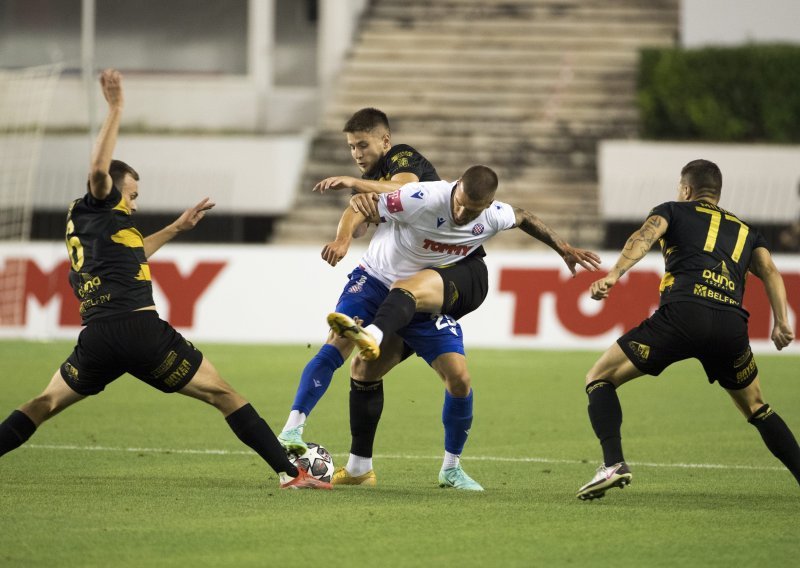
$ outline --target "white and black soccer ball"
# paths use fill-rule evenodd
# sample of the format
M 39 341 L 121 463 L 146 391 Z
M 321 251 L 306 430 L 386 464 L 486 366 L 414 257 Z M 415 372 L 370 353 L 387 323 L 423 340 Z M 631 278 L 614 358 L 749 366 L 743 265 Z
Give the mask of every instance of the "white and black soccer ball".
M 312 477 L 325 482 L 330 482 L 332 478 L 334 470 L 334 464 L 331 454 L 323 447 L 315 443 L 307 443 L 308 451 L 299 457 L 290 456 L 290 460 L 293 464 L 306 470 Z

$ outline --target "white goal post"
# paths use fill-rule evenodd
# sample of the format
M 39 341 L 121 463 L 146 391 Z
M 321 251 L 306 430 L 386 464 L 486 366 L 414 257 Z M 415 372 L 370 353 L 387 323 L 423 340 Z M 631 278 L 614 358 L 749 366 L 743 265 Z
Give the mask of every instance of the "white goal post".
M 32 216 L 32 198 L 47 114 L 62 68 L 61 63 L 18 69 L 0 69 L 0 241 L 24 242 L 30 239 Z M 19 322 L 21 315 L 19 295 L 23 293 L 25 270 L 24 266 L 18 263 L 6 262 L 4 266 L 0 266 L 0 325 L 13 325 Z

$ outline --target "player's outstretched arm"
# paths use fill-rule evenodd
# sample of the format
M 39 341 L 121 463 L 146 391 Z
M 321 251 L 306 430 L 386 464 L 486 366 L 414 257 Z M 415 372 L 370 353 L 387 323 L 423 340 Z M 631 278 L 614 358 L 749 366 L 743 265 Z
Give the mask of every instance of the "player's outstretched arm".
M 164 245 L 180 233 L 193 229 L 205 216 L 205 212 L 213 208 L 216 204 L 208 198 L 205 198 L 195 206 L 190 208 L 185 211 L 172 223 L 163 229 L 155 233 L 144 238 L 144 250 L 146 258 L 148 258 Z
M 577 264 L 589 271 L 595 271 L 599 269 L 600 259 L 596 253 L 586 250 L 573 247 L 556 234 L 553 230 L 534 214 L 520 208 L 514 207 L 515 219 L 515 226 L 554 249 L 563 259 L 575 277 Z
M 616 264 L 609 272 L 607 276 L 592 283 L 590 288 L 592 299 L 601 300 L 607 297 L 611 289 L 621 277 L 645 256 L 655 242 L 665 234 L 669 223 L 663 217 L 656 215 L 651 215 L 645 222 L 642 227 L 632 234 L 627 241 Z
M 388 180 L 371 180 L 361 179 L 349 176 L 335 176 L 323 179 L 315 185 L 312 191 L 318 191 L 323 194 L 326 190 L 352 189 L 357 193 L 389 193 L 398 189 L 404 185 L 410 183 L 418 182 L 419 178 L 414 172 L 397 172 Z
M 787 297 L 785 286 L 781 275 L 774 263 L 770 254 L 766 248 L 761 247 L 754 249 L 749 269 L 754 274 L 763 281 L 768 299 L 773 312 L 774 324 L 771 338 L 777 349 L 780 350 L 789 345 L 794 338 L 794 334 L 788 320 Z
M 335 266 L 346 254 L 352 241 L 354 232 L 360 225 L 366 221 L 366 217 L 349 206 L 343 214 L 341 218 L 338 226 L 335 240 L 324 245 L 321 255 L 324 260 L 332 266 Z
M 108 112 L 99 132 L 94 145 L 91 158 L 89 178 L 89 189 L 93 197 L 101 200 L 106 198 L 111 190 L 113 182 L 109 174 L 109 169 L 118 135 L 124 101 L 122 87 L 122 76 L 116 69 L 107 69 L 100 75 L 100 81 L 103 94 L 108 104 Z
M 328 190 L 333 190 L 350 189 L 360 193 L 388 193 L 396 190 L 409 181 L 381 180 L 366 180 L 348 176 L 334 176 L 323 179 L 315 185 L 312 191 L 323 193 Z M 417 181 L 417 177 L 412 175 L 414 179 L 410 181 Z

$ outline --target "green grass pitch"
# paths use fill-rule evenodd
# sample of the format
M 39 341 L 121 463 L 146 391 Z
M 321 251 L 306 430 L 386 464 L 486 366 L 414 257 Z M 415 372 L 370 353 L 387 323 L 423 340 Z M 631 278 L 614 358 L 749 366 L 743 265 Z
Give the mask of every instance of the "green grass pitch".
M 634 484 L 593 502 L 578 502 L 573 492 L 593 475 L 601 455 L 587 418 L 582 377 L 598 353 L 474 350 L 468 353 L 475 394 L 475 422 L 461 463 L 487 490 L 481 494 L 466 494 L 437 487 L 443 440 L 441 421 L 443 386 L 419 358 L 405 363 L 385 380 L 386 405 L 376 444 L 377 488 L 341 487 L 331 492 L 279 492 L 276 476 L 253 454 L 237 441 L 215 409 L 179 395 L 164 395 L 126 376 L 99 395 L 80 403 L 44 425 L 25 446 L 0 459 L 0 566 L 479 566 L 796 566 L 800 533 L 800 490 L 792 477 L 770 453 L 719 387 L 708 385 L 697 361 L 675 365 L 657 379 L 643 377 L 619 390 L 624 412 L 623 438 Z M 294 395 L 298 375 L 315 347 L 202 345 L 202 349 L 229 382 L 245 395 L 277 432 L 282 426 Z M 0 409 L 2 417 L 41 390 L 73 344 L 2 341 L 0 347 L 3 370 Z M 325 445 L 343 465 L 349 446 L 347 372 L 343 368 L 309 422 L 305 439 Z M 765 398 L 800 434 L 800 357 L 758 356 Z

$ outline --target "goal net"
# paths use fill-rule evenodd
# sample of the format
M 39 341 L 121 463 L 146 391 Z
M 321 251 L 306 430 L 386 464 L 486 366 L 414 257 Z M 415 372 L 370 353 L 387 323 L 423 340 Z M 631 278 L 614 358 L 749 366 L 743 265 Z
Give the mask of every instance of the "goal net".
M 0 246 L 8 251 L 14 242 L 27 241 L 30 236 L 32 216 L 32 196 L 47 113 L 61 72 L 61 64 L 56 64 L 14 70 L 0 69 Z M 22 317 L 25 270 L 22 264 L 11 259 L 5 252 L 0 258 L 0 325 L 20 325 Z

